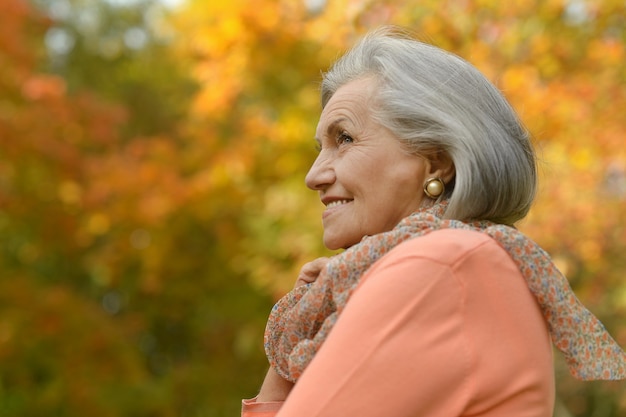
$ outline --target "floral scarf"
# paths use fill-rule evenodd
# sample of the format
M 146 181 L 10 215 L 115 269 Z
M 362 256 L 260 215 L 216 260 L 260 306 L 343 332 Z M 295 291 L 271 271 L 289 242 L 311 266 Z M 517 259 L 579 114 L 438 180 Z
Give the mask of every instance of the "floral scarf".
M 535 296 L 547 323 L 554 345 L 564 354 L 571 373 L 576 377 L 583 380 L 603 379 L 608 380 L 626 379 L 626 354 L 608 333 L 600 321 L 580 303 L 571 289 L 567 280 L 550 260 L 549 255 L 534 242 L 512 227 L 485 221 L 466 223 L 455 220 L 441 220 L 446 206 L 445 202 L 429 209 L 414 213 L 401 221 L 393 230 L 372 236 L 367 236 L 359 243 L 331 259 L 314 283 L 296 288 L 280 300 L 272 309 L 265 333 L 265 349 L 270 363 L 282 377 L 294 382 L 298 379 L 328 335 L 363 275 L 375 262 L 397 245 L 409 239 L 418 237 L 439 229 L 452 228 L 482 231 L 496 240 L 509 254 L 519 268 L 531 292 Z

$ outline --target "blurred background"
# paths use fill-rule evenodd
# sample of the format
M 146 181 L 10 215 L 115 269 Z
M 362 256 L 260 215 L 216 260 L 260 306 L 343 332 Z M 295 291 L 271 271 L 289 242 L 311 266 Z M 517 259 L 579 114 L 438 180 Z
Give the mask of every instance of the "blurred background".
M 536 206 L 520 228 L 546 248 L 569 278 L 578 296 L 602 321 L 621 345 L 626 347 L 626 4 L 623 0 L 238 0 L 1 0 L 0 5 L 0 416 L 181 417 L 238 416 L 241 398 L 254 396 L 266 369 L 262 340 L 265 320 L 273 303 L 291 287 L 301 264 L 325 253 L 321 243 L 320 202 L 304 185 L 304 176 L 315 155 L 313 138 L 319 112 L 318 87 L 321 72 L 366 30 L 388 23 L 407 26 L 425 40 L 461 55 L 482 70 L 508 97 L 532 133 L 541 159 L 541 187 Z M 558 401 L 555 416 L 626 417 L 626 389 L 623 382 L 580 383 L 570 376 L 556 353 Z

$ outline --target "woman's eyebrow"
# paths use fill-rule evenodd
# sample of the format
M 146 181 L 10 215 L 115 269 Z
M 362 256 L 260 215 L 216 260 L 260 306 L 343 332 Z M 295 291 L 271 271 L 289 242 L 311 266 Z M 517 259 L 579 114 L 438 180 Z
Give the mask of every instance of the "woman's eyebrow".
M 332 122 L 328 125 L 326 130 L 326 134 L 329 135 L 333 132 L 336 131 L 338 126 L 344 122 L 348 119 L 344 117 L 340 117 Z
M 348 119 L 344 117 L 341 117 L 331 122 L 327 127 L 325 133 L 326 136 L 331 136 L 333 132 L 337 130 L 339 125 L 348 120 Z M 321 139 L 316 135 L 314 138 L 317 143 L 319 144 L 321 143 Z
M 349 119 L 345 117 L 339 117 L 339 118 L 333 121 L 328 125 L 324 134 L 326 137 L 330 137 L 335 132 L 336 132 L 341 124 L 347 121 L 349 121 Z M 316 135 L 314 138 L 317 143 L 317 145 L 321 147 L 321 144 L 322 140 Z

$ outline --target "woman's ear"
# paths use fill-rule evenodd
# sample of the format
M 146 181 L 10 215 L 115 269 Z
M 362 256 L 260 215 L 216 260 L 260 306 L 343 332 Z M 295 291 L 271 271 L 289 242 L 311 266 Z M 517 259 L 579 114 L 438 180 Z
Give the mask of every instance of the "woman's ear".
M 427 157 L 429 163 L 427 176 L 430 178 L 441 178 L 445 184 L 451 183 L 455 176 L 455 168 L 452 159 L 448 153 L 442 150 L 438 150 L 428 154 Z

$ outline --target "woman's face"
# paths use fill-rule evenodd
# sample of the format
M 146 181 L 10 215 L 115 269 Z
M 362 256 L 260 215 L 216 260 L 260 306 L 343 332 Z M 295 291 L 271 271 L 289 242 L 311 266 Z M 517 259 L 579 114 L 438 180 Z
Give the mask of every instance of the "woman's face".
M 373 79 L 365 78 L 350 82 L 336 91 L 323 110 L 316 132 L 316 137 L 321 149 L 318 156 L 306 177 L 306 183 L 308 187 L 319 192 L 321 200 L 326 207 L 323 213 L 324 243 L 330 249 L 346 248 L 357 243 L 365 236 L 391 230 L 400 220 L 418 209 L 424 196 L 422 189 L 430 169 L 430 164 L 426 159 L 409 153 L 392 133 L 373 119 L 371 113 L 375 83 Z

